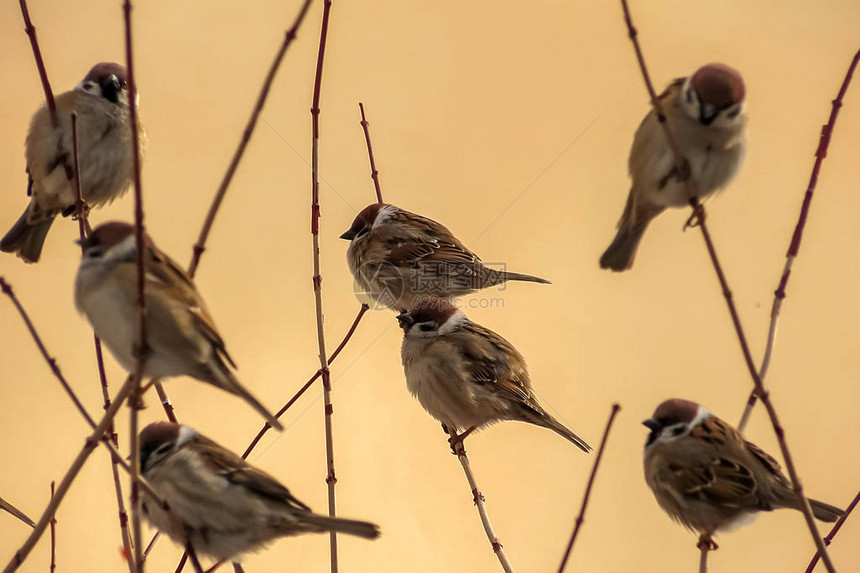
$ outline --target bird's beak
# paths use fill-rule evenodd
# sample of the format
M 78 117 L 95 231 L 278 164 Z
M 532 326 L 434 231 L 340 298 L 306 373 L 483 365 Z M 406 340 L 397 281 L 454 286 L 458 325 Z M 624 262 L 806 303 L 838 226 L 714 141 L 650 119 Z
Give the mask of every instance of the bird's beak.
M 643 421 L 642 424 L 651 430 L 654 431 L 658 430 L 661 426 L 657 421 L 652 418 Z
M 353 229 L 349 229 L 340 236 L 340 238 L 346 240 L 350 240 L 350 241 L 355 238 L 356 233 Z
M 83 248 L 86 249 L 94 245 L 95 241 L 90 237 L 84 237 L 86 238 L 74 240 L 76 241 L 75 242 Z
M 396 318 L 401 328 L 405 329 L 405 328 L 414 324 L 414 319 L 412 315 L 407 311 L 402 311 Z

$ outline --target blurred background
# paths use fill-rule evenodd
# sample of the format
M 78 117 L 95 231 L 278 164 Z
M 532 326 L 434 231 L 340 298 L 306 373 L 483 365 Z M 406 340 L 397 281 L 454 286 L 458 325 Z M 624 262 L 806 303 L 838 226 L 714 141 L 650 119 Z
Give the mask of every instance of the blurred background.
M 322 265 L 327 341 L 333 350 L 358 312 L 340 236 L 361 208 L 375 200 L 357 104 L 365 102 L 385 200 L 442 222 L 485 260 L 553 280 L 553 285 L 514 284 L 464 300 L 469 317 L 507 337 L 528 359 L 534 385 L 547 406 L 596 447 L 613 401 L 622 405 L 569 571 L 692 571 L 697 562 L 696 538 L 662 514 L 642 478 L 643 420 L 667 397 L 689 397 L 735 425 L 752 385 L 699 232 L 681 232 L 688 211 L 665 213 L 649 228 L 632 271 L 619 275 L 598 269 L 597 259 L 612 238 L 628 192 L 626 165 L 630 142 L 649 104 L 617 2 L 334 2 L 321 99 Z M 637 0 L 631 6 L 657 89 L 712 60 L 740 69 L 747 83 L 750 145 L 746 164 L 731 189 L 708 203 L 711 229 L 757 362 L 762 354 L 773 296 L 810 171 L 821 128 L 858 42 L 859 3 L 849 0 L 698 3 Z M 248 387 L 273 410 L 285 402 L 318 367 L 309 235 L 311 94 L 322 5 L 316 2 L 280 70 L 261 119 L 211 234 L 196 280 Z M 500 569 L 479 522 L 465 478 L 439 427 L 406 391 L 399 354 L 401 334 L 391 311 L 370 312 L 332 369 L 338 513 L 381 523 L 384 535 L 376 543 L 340 537 L 341 571 L 490 572 Z M 260 85 L 300 2 L 149 1 L 136 3 L 133 15 L 141 114 L 150 138 L 143 174 L 147 228 L 161 248 L 186 266 L 206 211 L 241 135 Z M 857 212 L 860 141 L 860 84 L 846 98 L 794 271 L 767 380 L 807 493 L 844 508 L 860 486 L 858 394 L 860 315 Z M 508 422 L 469 437 L 466 445 L 498 535 L 517 571 L 555 571 L 572 528 L 593 459 L 543 428 Z M 49 498 L 49 481 L 61 479 L 89 430 L 54 379 L 8 299 L 0 300 L 0 386 L 2 390 L 0 494 L 37 520 Z M 12 284 L 73 387 L 96 418 L 102 409 L 90 328 L 74 309 L 72 291 L 79 255 L 75 222 L 57 221 L 37 266 L 0 255 L 0 274 Z M 0 5 L 0 85 L 0 231 L 6 232 L 27 204 L 23 145 L 30 117 L 44 98 L 16 2 Z M 31 1 L 30 8 L 55 93 L 70 90 L 97 61 L 125 61 L 120 1 Z M 57 514 L 58 571 L 116 572 L 124 569 L 108 455 L 100 449 L 92 456 Z M 326 511 L 322 399 L 318 384 L 287 413 L 284 434 L 269 433 L 249 460 L 287 484 L 296 496 L 320 512 Z M 718 538 L 720 549 L 710 557 L 712 571 L 798 571 L 815 551 L 800 513 L 785 510 L 761 515 L 753 525 Z M 228 394 L 185 378 L 166 382 L 180 420 L 239 453 L 261 426 L 258 414 Z M 328 538 L 322 535 L 282 540 L 245 560 L 246 571 L 328 571 Z M 860 570 L 859 518 L 848 521 L 831 551 L 841 571 Z M 0 560 L 7 562 L 30 529 L 0 512 Z M 747 437 L 778 457 L 778 446 L 763 409 L 755 410 Z M 150 571 L 172 571 L 182 551 L 163 538 L 148 561 Z M 91 215 L 92 222 L 132 218 L 132 194 Z M 47 534 L 21 570 L 44 571 L 49 565 Z M 144 424 L 164 417 L 155 394 L 145 396 Z M 108 355 L 108 377 L 114 391 L 125 375 Z M 128 451 L 127 411 L 119 416 L 120 447 Z

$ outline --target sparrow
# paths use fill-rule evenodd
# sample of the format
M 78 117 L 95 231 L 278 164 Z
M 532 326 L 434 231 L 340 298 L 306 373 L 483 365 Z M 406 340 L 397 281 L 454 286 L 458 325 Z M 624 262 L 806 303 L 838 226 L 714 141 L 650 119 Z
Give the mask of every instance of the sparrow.
M 711 63 L 701 67 L 688 77 L 674 80 L 659 97 L 669 126 L 685 159 L 686 168 L 681 172 L 676 168 L 674 156 L 654 111 L 650 110 L 636 131 L 628 162 L 632 184 L 615 238 L 600 258 L 600 267 L 622 272 L 631 268 L 640 241 L 649 223 L 667 208 L 689 206 L 691 199 L 685 181 L 690 176 L 698 193 L 696 199 L 701 200 L 729 184 L 741 167 L 746 149 L 746 116 L 744 112 L 745 87 L 741 75 L 734 69 L 720 63 Z
M 661 508 L 674 520 L 701 535 L 701 541 L 707 541 L 716 531 L 729 531 L 752 521 L 758 512 L 784 508 L 801 509 L 802 503 L 775 459 L 755 445 L 745 440 L 738 431 L 697 403 L 681 399 L 670 399 L 659 405 L 653 415 L 642 423 L 650 430 L 644 449 L 644 471 L 646 481 Z M 843 510 L 816 500 L 808 499 L 815 518 L 827 522 L 837 521 Z
M 236 368 L 202 298 L 191 279 L 173 260 L 157 248 L 149 236 L 144 236 L 146 326 L 148 351 L 144 365 L 144 375 L 155 378 L 185 375 L 210 384 L 239 396 L 266 418 L 270 425 L 281 431 L 282 425 L 238 380 L 227 365 Z M 121 222 L 108 222 L 99 226 L 82 242 L 83 252 L 75 283 L 75 300 L 77 309 L 87 317 L 95 332 L 120 364 L 131 373 L 137 367 L 133 348 L 137 341 L 137 256 L 135 226 Z
M 435 221 L 388 204 L 371 204 L 359 212 L 349 229 L 340 238 L 352 241 L 347 251 L 348 265 L 359 287 L 378 305 L 389 308 L 411 310 L 427 297 L 452 298 L 504 283 L 509 280 L 527 281 L 548 284 L 547 280 L 533 276 L 488 267 L 444 226 Z
M 29 177 L 28 194 L 31 200 L 24 213 L 0 241 L 0 251 L 18 253 L 25 262 L 35 262 L 39 260 L 43 244 L 55 217 L 59 214 L 66 216 L 74 214 L 76 202 L 71 114 L 77 112 L 77 137 L 82 199 L 91 207 L 102 206 L 123 195 L 133 180 L 133 155 L 126 73 L 124 66 L 114 63 L 99 63 L 92 68 L 87 75 L 73 90 L 60 94 L 55 98 L 58 126 L 53 127 L 47 105 L 38 110 L 32 118 L 25 146 L 25 155 Z M 143 127 L 137 125 L 142 154 L 146 139 Z
M 183 546 L 190 544 L 195 551 L 220 560 L 235 559 L 246 553 L 259 550 L 279 537 L 333 531 L 375 540 L 380 534 L 378 526 L 368 522 L 326 516 L 313 513 L 308 506 L 298 500 L 276 479 L 190 427 L 168 422 L 155 422 L 140 432 L 140 454 L 141 474 L 170 508 L 167 512 L 144 493 L 142 501 L 142 512 L 153 526 Z
M 523 421 L 550 429 L 587 452 L 592 449 L 586 442 L 550 415 L 539 403 L 533 389 L 523 356 L 506 340 L 494 332 L 469 320 L 465 314 L 444 298 L 425 302 L 417 309 L 400 313 L 396 318 L 404 332 L 401 353 L 408 388 L 429 414 L 441 422 L 446 431 L 457 435 L 451 438 L 459 442 L 474 430 L 504 420 Z

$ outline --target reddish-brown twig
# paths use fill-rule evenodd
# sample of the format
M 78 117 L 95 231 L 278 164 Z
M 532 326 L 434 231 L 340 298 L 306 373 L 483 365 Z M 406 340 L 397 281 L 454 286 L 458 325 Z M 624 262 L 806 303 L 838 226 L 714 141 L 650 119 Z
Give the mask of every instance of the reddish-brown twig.
M 460 462 L 470 487 L 475 505 L 478 511 L 484 529 L 491 546 L 501 565 L 503 570 L 507 573 L 514 573 L 514 569 L 508 560 L 500 540 L 496 534 L 490 521 L 486 506 L 486 501 L 484 496 L 480 490 L 471 468 L 470 462 L 466 454 L 463 441 L 453 430 L 449 430 L 451 438 L 450 442 Z
M 52 126 L 58 127 L 58 120 L 55 101 L 45 67 L 37 39 L 35 26 L 31 22 L 26 2 L 26 0 L 19 0 L 21 10 L 25 25 L 25 31 L 29 38 L 45 96 L 51 120 Z
M 575 521 L 575 525 L 569 542 L 566 548 L 557 573 L 563 573 L 572 550 L 574 544 L 584 520 L 584 516 L 596 476 L 599 465 L 601 461 L 612 425 L 617 414 L 622 407 L 617 403 L 612 405 L 611 412 L 600 444 L 586 488 L 581 506 L 580 511 Z
M 369 123 L 366 119 L 363 103 L 359 102 L 361 117 L 361 121 L 360 123 L 363 129 L 368 153 L 371 170 L 371 177 L 374 183 L 378 203 L 383 204 L 382 195 L 378 177 L 379 173 L 376 167 L 375 161 L 372 148 L 371 140 L 368 127 Z
M 84 240 L 87 234 L 88 225 L 85 204 L 82 198 L 82 183 L 80 179 L 78 140 L 77 133 L 78 114 L 72 111 L 71 120 L 73 150 L 74 182 L 76 201 L 76 216 L 78 220 L 80 241 L 82 252 L 84 251 Z M 128 529 L 128 519 L 125 509 L 121 482 L 116 460 L 112 458 L 111 463 L 114 486 L 117 500 L 121 535 L 125 554 L 131 556 L 131 551 L 130 539 Z M 110 399 L 100 340 L 94 332 L 94 343 L 100 382 L 105 408 L 109 407 Z M 115 447 L 118 446 L 118 438 L 113 423 L 107 432 Z M 131 573 L 134 573 L 134 567 L 130 556 L 127 562 Z
M 316 325 L 320 367 L 323 385 L 326 459 L 326 481 L 328 492 L 328 512 L 331 517 L 336 515 L 335 485 L 337 480 L 335 472 L 332 424 L 333 406 L 332 407 L 330 372 L 325 340 L 322 297 L 322 281 L 320 263 L 319 221 L 320 217 L 319 184 L 319 117 L 320 111 L 319 104 L 321 92 L 322 76 L 331 4 L 331 0 L 324 0 L 323 15 L 319 43 L 311 111 L 312 119 L 312 186 L 311 219 L 313 268 L 313 286 L 316 316 Z M 337 546 L 337 534 L 331 530 L 330 535 L 330 554 L 331 572 L 336 573 L 338 569 Z
M 793 264 L 798 254 L 820 169 L 827 153 L 840 108 L 860 58 L 860 49 L 853 57 L 837 96 L 832 102 L 832 107 L 828 121 L 822 128 L 815 154 L 815 160 L 797 221 L 786 256 L 786 260 L 783 271 L 774 294 L 766 347 L 758 375 L 763 381 L 768 369 L 774 347 L 778 321 L 783 301 L 786 297 L 786 288 Z M 757 400 L 756 392 L 752 391 L 749 396 L 737 429 L 743 433 Z
M 825 544 L 829 546 L 838 532 L 860 501 L 860 493 L 859 491 L 852 501 L 824 539 Z M 816 552 L 804 573 L 812 573 L 816 566 L 821 556 L 819 552 Z
M 369 308 L 367 304 L 362 304 L 358 313 L 351 326 L 344 337 L 341 342 L 331 355 L 328 361 L 329 365 L 331 365 L 351 338 L 362 318 Z M 322 370 L 318 369 L 316 373 L 303 385 L 275 415 L 278 419 L 299 399 L 322 374 Z M 247 458 L 265 434 L 271 427 L 267 422 L 251 442 L 242 455 L 243 459 Z
M 213 200 L 198 239 L 193 248 L 193 255 L 188 270 L 189 276 L 194 277 L 210 231 L 215 218 L 228 188 L 253 133 L 258 119 L 267 98 L 275 76 L 286 53 L 289 46 L 296 37 L 299 28 L 311 4 L 311 0 L 305 0 L 296 19 L 291 27 L 287 32 L 270 68 L 237 148 Z
M 699 573 L 707 573 L 707 563 L 708 553 L 712 548 L 716 548 L 710 537 L 701 537 L 697 545 L 700 551 Z
M 130 394 L 134 385 L 134 377 L 130 376 L 116 394 L 112 403 L 101 420 L 86 440 L 82 449 L 57 487 L 55 495 L 42 514 L 33 531 L 18 550 L 4 569 L 2 573 L 11 573 L 17 570 L 25 560 L 41 537 L 72 484 L 86 461 L 108 429 L 118 411 Z
M 57 521 L 56 516 L 52 516 L 50 523 L 51 554 L 50 567 L 50 572 L 53 573 L 56 568 L 56 527 Z M 51 481 L 50 487 L 51 491 L 51 499 L 53 499 L 55 491 L 55 482 Z
M 136 362 L 133 377 L 133 385 L 129 401 L 130 411 L 130 438 L 131 460 L 130 498 L 134 557 L 134 562 L 138 573 L 143 572 L 143 545 L 140 518 L 140 455 L 138 429 L 138 410 L 142 407 L 140 386 L 144 373 L 144 368 L 148 352 L 147 347 L 144 252 L 144 216 L 140 164 L 139 120 L 137 114 L 137 89 L 134 63 L 131 18 L 132 5 L 130 0 L 125 0 L 123 6 L 125 29 L 125 40 L 129 119 L 132 141 L 134 186 L 136 258 L 137 270 L 137 323 L 134 353 Z
M 780 448 L 795 492 L 802 501 L 802 511 L 811 534 L 830 573 L 835 573 L 835 568 L 830 559 L 816 525 L 810 506 L 803 492 L 803 486 L 796 469 L 786 441 L 784 429 L 780 423 L 778 416 L 753 362 L 749 347 L 733 300 L 732 294 L 718 259 L 713 243 L 706 225 L 704 208 L 697 200 L 698 195 L 692 177 L 686 177 L 685 182 L 694 212 L 695 225 L 700 229 L 726 301 L 745 361 L 755 386 L 755 392 L 764 403 L 779 442 Z M 621 0 L 625 21 L 651 101 L 655 114 L 673 152 L 675 165 L 679 172 L 685 172 L 686 161 L 672 133 L 650 79 L 630 13 L 627 0 Z
M 59 367 L 55 358 L 50 355 L 47 350 L 30 318 L 15 294 L 11 286 L 1 274 L 0 276 L 0 290 L 9 297 L 19 313 L 38 348 L 54 375 L 60 382 L 63 388 L 69 396 L 75 406 L 88 423 L 92 426 L 94 422 L 66 380 Z

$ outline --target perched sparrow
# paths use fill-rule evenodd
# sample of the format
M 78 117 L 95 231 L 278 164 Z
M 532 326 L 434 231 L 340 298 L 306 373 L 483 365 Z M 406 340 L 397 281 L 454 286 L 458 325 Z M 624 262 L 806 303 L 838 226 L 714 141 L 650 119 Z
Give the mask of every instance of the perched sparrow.
M 245 553 L 258 550 L 278 538 L 300 534 L 332 531 L 373 539 L 379 537 L 379 528 L 373 523 L 319 515 L 311 512 L 310 508 L 298 500 L 277 480 L 188 426 L 165 422 L 158 422 L 145 427 L 140 435 L 141 473 L 157 494 L 167 502 L 167 512 L 144 495 L 142 507 L 144 513 L 153 526 L 181 545 L 190 544 L 196 551 L 218 559 L 234 559 Z
M 523 356 L 507 341 L 497 334 L 473 322 L 446 300 L 438 299 L 426 303 L 411 312 L 403 312 L 396 317 L 403 331 L 402 358 L 408 388 L 430 414 L 442 423 L 448 431 L 461 432 L 460 440 L 474 430 L 499 421 L 512 420 L 527 422 L 553 430 L 587 453 L 591 448 L 587 443 L 547 413 L 538 402 L 532 387 Z
M 745 132 L 746 118 L 743 109 L 745 90 L 743 80 L 737 71 L 722 64 L 712 63 L 701 67 L 689 77 L 674 80 L 659 97 L 670 128 L 689 167 L 688 173 L 679 173 L 675 166 L 674 156 L 653 108 L 637 129 L 629 159 L 629 171 L 633 181 L 624 211 L 619 223 L 616 237 L 600 258 L 600 267 L 620 271 L 631 268 L 639 242 L 650 221 L 668 207 L 687 207 L 691 200 L 684 180 L 690 175 L 699 194 L 697 198 L 701 200 L 729 184 L 741 166 L 746 148 Z
M 349 230 L 340 237 L 351 241 L 347 254 L 348 265 L 359 286 L 378 304 L 390 308 L 410 310 L 416 307 L 418 300 L 433 296 L 444 298 L 456 297 L 512 280 L 549 283 L 549 281 L 533 276 L 489 268 L 445 227 L 435 221 L 388 204 L 372 204 L 363 209 L 355 218 Z
M 73 90 L 61 94 L 55 98 L 59 127 L 53 127 L 47 106 L 38 110 L 31 121 L 25 152 L 29 181 L 30 203 L 24 213 L 0 242 L 0 251 L 17 252 L 27 262 L 38 262 L 44 241 L 54 219 L 58 214 L 69 215 L 74 212 L 76 197 L 73 176 L 74 164 L 71 119 L 72 111 L 77 113 L 77 136 L 82 199 L 92 208 L 109 203 L 123 194 L 133 181 L 133 158 L 125 68 L 114 63 L 98 63 Z M 143 129 L 139 126 L 141 146 L 146 141 Z
M 777 461 L 752 443 L 745 441 L 738 431 L 695 402 L 679 399 L 664 401 L 643 424 L 651 430 L 645 445 L 644 468 L 645 477 L 659 504 L 672 518 L 690 529 L 699 532 L 702 540 L 709 540 L 716 531 L 728 531 L 751 522 L 757 512 L 783 508 L 801 509 L 801 502 L 793 490 L 790 482 L 783 474 Z M 843 510 L 809 498 L 814 517 L 827 522 L 837 521 Z
M 154 378 L 186 375 L 208 383 L 241 397 L 266 418 L 272 426 L 280 430 L 283 426 L 238 381 L 225 362 L 236 367 L 228 353 L 202 298 L 191 280 L 177 264 L 157 248 L 146 235 L 144 257 L 146 278 L 145 299 L 148 354 L 144 366 L 144 375 Z M 75 299 L 78 310 L 86 315 L 96 333 L 124 368 L 133 372 L 136 362 L 133 350 L 137 335 L 137 278 L 135 226 L 120 222 L 100 224 L 83 243 L 84 251 L 75 284 Z

